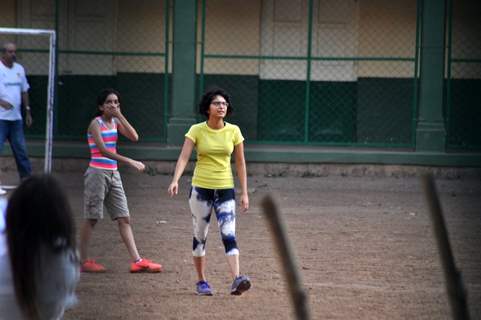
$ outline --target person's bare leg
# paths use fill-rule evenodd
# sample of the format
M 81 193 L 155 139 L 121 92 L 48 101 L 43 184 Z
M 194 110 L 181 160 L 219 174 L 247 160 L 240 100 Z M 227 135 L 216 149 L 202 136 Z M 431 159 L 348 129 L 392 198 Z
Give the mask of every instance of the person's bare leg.
M 251 287 L 250 279 L 246 276 L 240 276 L 239 267 L 239 254 L 236 255 L 228 255 L 227 258 L 229 265 L 231 269 L 231 273 L 233 278 L 233 281 L 231 289 L 231 295 L 240 295 Z
M 206 281 L 205 272 L 205 256 L 194 256 L 193 259 L 194 265 L 197 273 L 198 279 L 198 281 Z
M 126 246 L 129 253 L 129 254 L 134 262 L 140 259 L 140 256 L 137 249 L 134 238 L 132 229 L 130 223 L 130 219 L 127 217 L 117 218 L 117 220 L 120 234 L 123 241 Z
M 80 229 L 80 241 L 79 245 L 80 257 L 80 261 L 83 262 L 88 259 L 88 248 L 92 233 L 93 229 L 97 222 L 97 220 L 93 219 L 85 219 Z
M 227 258 L 228 263 L 230 268 L 231 274 L 233 278 L 234 279 L 239 276 L 240 273 L 239 268 L 239 255 L 237 254 L 235 255 L 228 255 Z

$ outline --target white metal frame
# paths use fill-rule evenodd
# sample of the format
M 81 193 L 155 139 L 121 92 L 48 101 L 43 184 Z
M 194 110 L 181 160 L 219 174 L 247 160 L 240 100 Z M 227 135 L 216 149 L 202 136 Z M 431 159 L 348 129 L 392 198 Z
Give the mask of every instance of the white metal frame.
M 52 169 L 52 155 L 53 133 L 53 117 L 54 101 L 55 97 L 54 92 L 55 70 L 56 58 L 56 33 L 54 30 L 40 29 L 14 28 L 0 28 L 0 34 L 30 35 L 36 35 L 49 36 L 50 43 L 49 46 L 49 70 L 48 79 L 47 96 L 46 129 L 45 155 L 44 170 L 45 173 L 50 173 Z

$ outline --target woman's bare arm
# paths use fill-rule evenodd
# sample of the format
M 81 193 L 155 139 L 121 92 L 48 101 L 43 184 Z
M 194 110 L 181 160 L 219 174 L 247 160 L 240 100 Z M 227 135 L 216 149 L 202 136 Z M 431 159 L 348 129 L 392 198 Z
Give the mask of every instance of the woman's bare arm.
M 238 176 L 241 187 L 241 207 L 245 213 L 249 209 L 249 202 L 247 182 L 247 173 L 244 152 L 244 146 L 243 141 L 237 145 L 234 148 L 236 167 L 237 176 Z
M 194 146 L 194 142 L 188 138 L 185 139 L 181 152 L 177 161 L 172 181 L 168 188 L 168 191 L 171 196 L 178 195 L 178 182 L 183 173 L 192 153 Z

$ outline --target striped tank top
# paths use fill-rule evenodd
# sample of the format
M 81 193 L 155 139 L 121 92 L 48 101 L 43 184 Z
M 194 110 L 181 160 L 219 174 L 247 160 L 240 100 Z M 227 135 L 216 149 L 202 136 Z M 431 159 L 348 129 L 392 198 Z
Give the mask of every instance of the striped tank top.
M 95 142 L 92 135 L 89 132 L 87 135 L 91 158 L 89 166 L 95 168 L 111 170 L 117 170 L 117 161 L 113 159 L 108 158 L 102 155 Z M 107 150 L 113 153 L 117 153 L 116 145 L 118 136 L 117 133 L 117 123 L 113 118 L 112 121 L 113 128 L 110 130 L 100 116 L 95 118 L 99 125 L 101 132 L 101 136 Z

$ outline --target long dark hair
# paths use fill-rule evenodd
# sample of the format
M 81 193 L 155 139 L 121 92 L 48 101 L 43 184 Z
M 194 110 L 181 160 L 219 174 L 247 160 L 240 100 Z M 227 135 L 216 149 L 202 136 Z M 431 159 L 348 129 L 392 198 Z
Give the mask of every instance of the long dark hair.
M 6 217 L 6 224 L 7 238 L 15 291 L 19 306 L 28 319 L 38 319 L 39 315 L 36 303 L 37 299 L 37 285 L 35 281 L 38 270 L 40 254 L 43 248 L 50 249 L 53 253 L 71 249 L 75 250 L 75 229 L 70 207 L 67 197 L 58 182 L 51 175 L 42 175 L 40 176 L 33 176 L 24 181 L 13 193 L 8 202 Z
M 223 89 L 218 87 L 214 87 L 206 91 L 202 97 L 199 103 L 199 113 L 205 116 L 208 120 L 209 116 L 209 115 L 208 111 L 211 103 L 216 96 L 221 96 L 225 99 L 228 104 L 226 112 L 226 115 L 230 115 L 233 111 L 233 107 L 231 102 L 231 98 L 229 94 Z
M 99 111 L 99 106 L 103 105 L 107 98 L 110 94 L 115 94 L 117 97 L 120 104 L 120 100 L 121 100 L 119 92 L 114 89 L 110 88 L 105 88 L 107 89 L 104 89 L 98 94 L 96 102 L 97 103 L 96 106 L 97 109 L 95 115 L 94 113 L 94 117 L 97 117 L 102 115 L 103 113 L 100 109 Z

